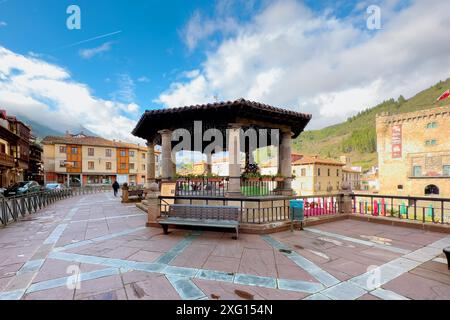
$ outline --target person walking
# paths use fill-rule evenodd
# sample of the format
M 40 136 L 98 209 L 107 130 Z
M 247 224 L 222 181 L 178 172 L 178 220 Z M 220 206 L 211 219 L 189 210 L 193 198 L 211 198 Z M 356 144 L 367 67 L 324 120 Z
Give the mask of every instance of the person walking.
M 112 185 L 112 187 L 114 192 L 114 196 L 117 197 L 118 191 L 120 187 L 119 183 L 116 180 Z

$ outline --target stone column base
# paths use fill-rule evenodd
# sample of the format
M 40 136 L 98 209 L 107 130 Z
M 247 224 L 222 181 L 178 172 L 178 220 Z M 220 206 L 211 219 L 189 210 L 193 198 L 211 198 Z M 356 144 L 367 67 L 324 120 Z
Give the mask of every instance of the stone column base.
M 157 223 L 157 219 L 160 218 L 160 212 L 159 201 L 158 196 L 159 198 L 160 192 L 158 191 L 149 191 L 145 200 L 146 202 L 147 207 L 148 219 L 146 225 L 147 227 L 152 226 L 158 225 Z

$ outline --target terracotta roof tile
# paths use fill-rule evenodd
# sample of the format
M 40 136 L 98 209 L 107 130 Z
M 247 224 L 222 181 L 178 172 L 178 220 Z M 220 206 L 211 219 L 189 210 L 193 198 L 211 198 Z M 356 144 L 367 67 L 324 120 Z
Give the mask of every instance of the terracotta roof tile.
M 321 157 L 317 156 L 304 155 L 302 158 L 292 163 L 294 165 L 313 164 L 333 165 L 340 166 L 344 166 L 345 164 L 335 160 L 329 159 L 319 158 Z
M 42 140 L 42 144 L 67 144 L 82 145 L 95 146 L 112 147 L 121 148 L 138 149 L 143 151 L 147 150 L 146 146 L 138 146 L 137 144 L 115 141 L 108 140 L 100 137 L 88 136 L 83 137 L 63 136 L 47 136 Z

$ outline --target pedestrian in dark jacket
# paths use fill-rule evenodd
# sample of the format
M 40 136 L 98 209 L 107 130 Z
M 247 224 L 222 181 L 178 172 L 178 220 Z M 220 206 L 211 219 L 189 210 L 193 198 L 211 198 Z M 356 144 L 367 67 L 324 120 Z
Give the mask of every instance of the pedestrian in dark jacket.
M 112 185 L 112 187 L 114 191 L 114 196 L 117 197 L 118 191 L 120 187 L 119 183 L 116 180 Z

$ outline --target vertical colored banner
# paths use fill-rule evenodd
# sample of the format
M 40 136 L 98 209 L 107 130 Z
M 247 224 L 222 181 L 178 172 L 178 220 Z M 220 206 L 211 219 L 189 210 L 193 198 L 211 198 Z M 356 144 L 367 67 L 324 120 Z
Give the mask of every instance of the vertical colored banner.
M 392 158 L 394 159 L 398 158 L 402 158 L 402 126 L 403 125 L 400 124 L 392 126 L 392 137 L 391 141 L 392 151 Z

